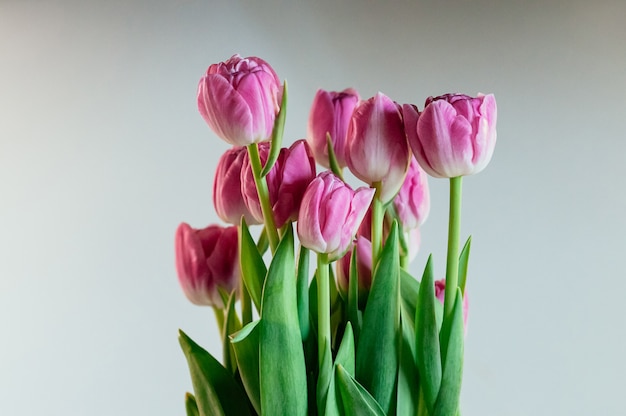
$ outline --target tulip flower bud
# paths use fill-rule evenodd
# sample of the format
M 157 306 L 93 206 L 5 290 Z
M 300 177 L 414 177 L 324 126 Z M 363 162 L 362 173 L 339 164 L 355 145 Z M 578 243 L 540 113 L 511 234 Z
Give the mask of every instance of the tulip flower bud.
M 428 216 L 430 208 L 430 199 L 427 176 L 424 170 L 420 167 L 415 158 L 411 158 L 411 162 L 409 170 L 400 190 L 394 199 L 394 204 L 395 210 L 404 230 L 415 229 L 424 223 Z
M 348 130 L 346 148 L 347 164 L 351 172 L 358 178 L 371 185 L 375 182 L 382 182 L 381 199 L 383 203 L 388 202 L 396 195 L 403 183 L 410 161 L 410 149 L 405 135 L 400 106 L 381 93 L 359 104 L 353 113 Z
M 196 305 L 215 306 L 220 308 L 224 307 L 218 288 L 222 289 L 229 293 L 238 287 L 240 278 L 238 251 L 238 239 L 237 228 L 233 226 L 224 228 L 216 225 L 212 225 L 203 229 L 194 229 L 185 223 L 181 223 L 176 232 L 175 242 L 176 256 L 176 265 L 179 282 L 187 298 Z
M 349 88 L 339 92 L 318 90 L 312 104 L 308 121 L 308 131 L 307 140 L 312 150 L 315 160 L 324 167 L 330 168 L 327 141 L 327 133 L 330 134 L 334 152 L 339 166 L 342 168 L 346 166 L 346 152 L 345 147 L 347 130 L 354 109 L 359 101 L 359 96 L 356 90 Z
M 366 238 L 358 235 L 353 248 L 336 262 L 336 272 L 337 288 L 344 299 L 348 299 L 349 283 L 349 275 L 351 260 L 354 251 L 356 248 L 357 258 L 358 294 L 359 302 L 362 306 L 366 300 L 371 287 L 372 275 L 372 251 L 371 242 Z
M 410 145 L 418 162 L 427 173 L 433 177 L 450 178 L 474 174 L 484 169 L 491 159 L 496 141 L 496 128 L 497 110 L 495 98 L 492 94 L 486 95 L 480 94 L 475 98 L 460 94 L 448 94 L 443 96 L 427 98 L 424 111 L 420 114 L 414 105 L 403 105 L 403 111 L 405 127 Z
M 304 194 L 298 217 L 297 232 L 302 245 L 319 253 L 327 253 L 330 261 L 335 260 L 343 255 L 350 247 L 355 235 L 372 200 L 375 191 L 370 188 L 360 188 L 355 191 L 330 172 L 326 171 L 317 176 L 309 185 Z
M 440 301 L 443 306 L 445 297 L 445 291 L 446 283 L 445 279 L 435 281 L 435 294 L 436 298 Z M 467 293 L 466 291 L 463 296 L 463 317 L 465 334 L 467 331 L 467 324 L 469 309 Z
M 242 195 L 241 176 L 244 161 L 247 157 L 247 149 L 244 147 L 233 147 L 225 152 L 219 160 L 214 180 L 213 193 L 213 200 L 216 211 L 219 217 L 224 221 L 231 224 L 238 225 L 243 215 L 248 225 L 261 223 L 249 211 Z
M 288 148 L 281 148 L 277 161 L 266 177 L 270 201 L 276 226 L 280 228 L 287 222 L 297 220 L 299 210 L 303 195 L 307 186 L 316 176 L 315 163 L 309 147 L 305 140 L 298 140 Z M 242 191 L 247 208 L 257 220 L 263 221 L 263 216 L 248 156 L 243 163 L 241 174 Z M 266 162 L 269 152 L 269 143 L 260 143 L 259 152 L 262 164 Z
M 198 109 L 204 119 L 219 137 L 231 144 L 237 146 L 246 146 L 250 144 L 267 140 L 271 138 L 275 119 L 279 111 L 282 98 L 282 88 L 278 76 L 268 63 L 261 59 L 256 57 L 243 58 L 239 55 L 235 55 L 227 61 L 211 65 L 199 82 L 197 98 Z

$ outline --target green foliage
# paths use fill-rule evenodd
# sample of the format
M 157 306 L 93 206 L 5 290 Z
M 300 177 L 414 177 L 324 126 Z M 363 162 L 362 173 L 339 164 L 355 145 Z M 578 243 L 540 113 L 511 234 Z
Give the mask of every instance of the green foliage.
M 240 267 L 243 281 L 257 310 L 260 311 L 261 307 L 261 303 L 262 289 L 267 271 L 264 261 L 250 233 L 244 218 L 242 217 L 239 229 L 239 241 Z
M 282 145 L 283 134 L 286 117 L 288 98 L 287 83 L 285 80 L 283 87 L 282 101 L 281 103 L 280 110 L 275 120 L 272 135 L 270 146 L 270 153 L 261 173 L 261 177 L 265 177 L 271 170 L 278 158 Z

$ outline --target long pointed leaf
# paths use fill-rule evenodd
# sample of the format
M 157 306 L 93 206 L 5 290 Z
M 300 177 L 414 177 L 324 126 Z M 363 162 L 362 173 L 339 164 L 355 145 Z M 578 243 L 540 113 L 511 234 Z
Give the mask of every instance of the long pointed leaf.
M 194 397 L 191 393 L 186 393 L 185 398 L 185 404 L 186 412 L 187 416 L 199 416 L 199 412 L 196 401 Z
M 181 329 L 179 335 L 179 342 L 188 362 L 197 405 L 201 416 L 228 416 L 249 415 L 248 401 L 244 393 L 231 374 L 213 357 L 205 350 L 188 337 Z
M 459 285 L 463 295 L 465 292 L 466 282 L 468 266 L 468 262 L 470 253 L 471 245 L 471 235 L 467 240 L 460 254 L 459 259 L 458 279 Z
M 233 334 L 241 329 L 241 323 L 235 309 L 236 295 L 236 291 L 233 291 L 230 295 L 227 303 L 226 304 L 226 314 L 225 323 L 222 336 L 223 344 L 223 361 L 232 374 L 235 374 L 237 366 L 237 362 L 235 357 L 229 337 L 229 335 Z
M 297 298 L 298 314 L 301 337 L 303 342 L 309 337 L 310 329 L 309 306 L 309 296 L 308 292 L 309 276 L 309 264 L 310 250 L 301 245 L 297 268 Z
M 279 244 L 269 269 L 264 288 L 261 310 L 260 347 L 260 371 L 261 405 L 263 414 L 272 415 L 291 415 L 295 416 L 307 414 L 307 385 L 305 363 L 298 318 L 293 230 L 290 229 L 283 237 Z
M 361 322 L 360 321 L 358 299 L 358 282 L 357 251 L 356 249 L 352 251 L 349 274 L 348 295 L 348 320 L 351 322 L 354 333 L 354 337 L 357 343 L 360 335 Z
M 242 217 L 239 229 L 239 241 L 240 267 L 242 275 L 242 279 L 258 312 L 261 308 L 261 303 L 262 289 L 267 271 L 264 261 L 250 233 L 244 218 Z
M 271 170 L 278 158 L 282 146 L 282 142 L 288 102 L 287 83 L 288 82 L 284 81 L 282 98 L 280 110 L 275 120 L 272 135 L 270 146 L 270 153 L 261 173 L 261 177 L 265 177 Z
M 231 335 L 231 342 L 234 352 L 242 381 L 248 397 L 257 413 L 261 414 L 260 390 L 259 373 L 259 328 L 260 320 L 256 320 L 248 324 L 236 333 Z
M 386 414 L 380 405 L 364 387 L 360 384 L 339 364 L 335 366 L 335 371 L 337 387 L 340 392 L 342 402 L 345 415 L 358 416 L 386 416 Z
M 419 372 L 416 361 L 415 330 L 413 319 L 403 302 L 401 309 L 401 315 L 402 337 L 400 353 L 400 361 L 398 377 L 397 411 L 396 416 L 415 416 L 418 408 Z
M 340 365 L 354 378 L 355 366 L 355 353 L 354 336 L 350 322 L 348 322 L 345 329 L 341 343 L 336 356 L 333 368 L 333 373 L 329 384 L 324 415 L 327 416 L 341 416 L 343 408 L 340 391 L 336 387 L 335 377 L 334 375 L 336 371 L 335 366 Z

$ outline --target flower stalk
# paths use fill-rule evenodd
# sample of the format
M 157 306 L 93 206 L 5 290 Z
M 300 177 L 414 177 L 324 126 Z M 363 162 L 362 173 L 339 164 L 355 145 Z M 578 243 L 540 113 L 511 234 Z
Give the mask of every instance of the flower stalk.
M 372 268 L 376 265 L 379 255 L 382 249 L 383 232 L 384 210 L 383 204 L 381 200 L 382 184 L 381 180 L 373 183 L 373 186 L 375 190 L 375 194 L 372 203 L 372 222 L 371 226 L 372 248 Z
M 462 191 L 462 176 L 450 178 L 450 197 L 449 220 L 448 246 L 447 251 L 446 276 L 446 282 L 444 308 L 444 320 L 449 322 L 452 318 L 452 312 L 454 305 L 456 293 L 458 285 L 458 280 L 460 233 L 461 207 Z
M 330 301 L 329 272 L 329 266 L 328 255 L 320 252 L 317 256 L 317 283 L 318 325 L 318 359 L 320 372 L 324 364 L 323 355 L 324 357 L 324 349 L 330 346 L 331 342 L 331 335 L 330 312 L 331 314 Z

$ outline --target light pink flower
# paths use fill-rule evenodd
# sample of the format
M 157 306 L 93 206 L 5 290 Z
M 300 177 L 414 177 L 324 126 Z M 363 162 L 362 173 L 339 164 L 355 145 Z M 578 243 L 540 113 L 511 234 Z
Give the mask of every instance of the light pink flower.
M 424 223 L 428 216 L 430 208 L 430 197 L 427 176 L 424 170 L 420 167 L 415 158 L 411 158 L 411 162 L 409 170 L 400 190 L 394 199 L 394 206 L 399 219 L 404 230 L 415 229 Z
M 343 256 L 350 247 L 357 231 L 374 195 L 374 189 L 361 187 L 355 191 L 329 171 L 320 174 L 310 183 L 305 192 L 298 217 L 297 232 L 302 245 L 319 253 L 327 253 L 331 261 Z
M 359 101 L 359 96 L 356 90 L 349 88 L 340 92 L 320 90 L 316 93 L 309 115 L 307 140 L 311 148 L 316 161 L 325 168 L 330 168 L 326 134 L 330 134 L 334 152 L 338 163 L 341 168 L 346 166 L 345 144 L 348 127 L 353 111 Z
M 238 287 L 240 278 L 238 251 L 238 237 L 237 228 L 233 226 L 224 228 L 213 224 L 203 229 L 194 229 L 185 223 L 181 223 L 177 229 L 175 238 L 176 266 L 179 282 L 187 298 L 193 303 L 197 305 L 216 306 L 221 308 L 224 306 L 218 291 L 218 287 L 229 293 Z
M 497 109 L 493 94 L 485 95 L 480 94 L 475 98 L 460 94 L 448 94 L 434 98 L 430 97 L 426 100 L 424 111 L 420 113 L 414 105 L 403 105 L 404 121 L 408 139 L 416 159 L 428 174 L 435 177 L 448 178 L 475 174 L 484 169 L 491 159 L 496 141 L 496 131 Z
M 358 178 L 371 185 L 375 182 L 382 182 L 381 200 L 385 203 L 391 200 L 398 192 L 403 182 L 409 166 L 410 158 L 410 150 L 405 134 L 400 106 L 381 93 L 360 103 L 353 113 L 348 130 L 346 147 L 347 164 L 351 172 Z
M 270 139 L 276 116 L 279 111 L 282 98 L 282 88 L 278 76 L 268 63 L 261 59 L 256 57 L 243 58 L 238 55 L 234 55 L 228 61 L 211 65 L 199 82 L 197 98 L 198 108 L 203 118 L 219 137 L 232 145 L 243 146 Z
M 435 281 L 435 295 L 443 306 L 445 299 L 445 294 L 446 280 L 442 279 Z M 463 296 L 463 317 L 465 334 L 467 331 L 467 325 L 469 310 L 469 306 L 468 302 L 467 291 Z

